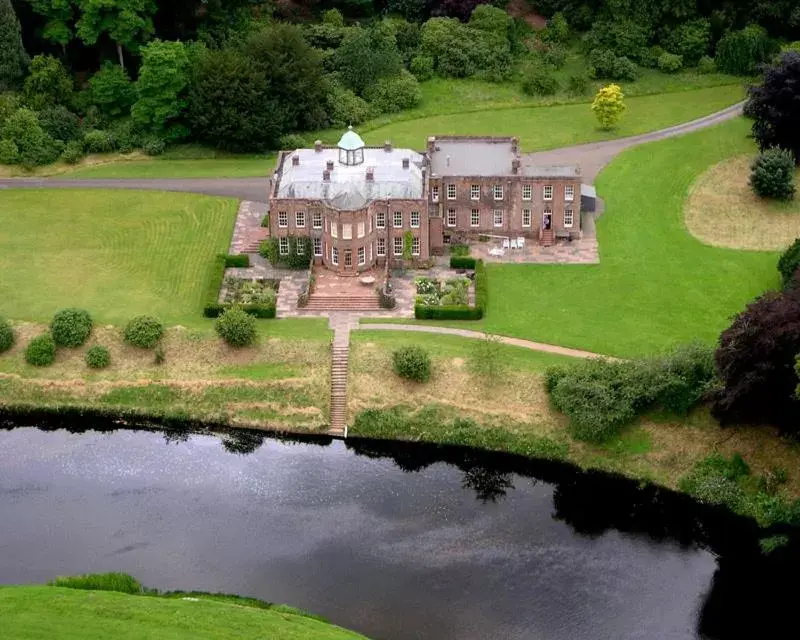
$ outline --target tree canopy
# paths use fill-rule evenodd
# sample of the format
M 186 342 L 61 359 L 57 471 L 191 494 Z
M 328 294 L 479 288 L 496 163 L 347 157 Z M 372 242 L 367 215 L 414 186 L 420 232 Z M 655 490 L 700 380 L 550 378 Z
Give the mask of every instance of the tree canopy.
M 0 91 L 14 88 L 22 79 L 29 63 L 29 59 L 22 42 L 20 24 L 10 0 L 0 0 Z

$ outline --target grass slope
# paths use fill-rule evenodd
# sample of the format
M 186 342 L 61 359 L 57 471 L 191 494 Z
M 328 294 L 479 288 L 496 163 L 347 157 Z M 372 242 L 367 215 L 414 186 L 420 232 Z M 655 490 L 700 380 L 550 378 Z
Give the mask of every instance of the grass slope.
M 156 315 L 168 323 L 188 323 L 199 318 L 202 297 L 215 254 L 227 251 L 238 206 L 234 200 L 159 192 L 8 190 L 0 194 L 0 315 L 46 322 L 58 308 L 73 306 L 88 308 L 100 322 L 124 323 L 133 315 L 145 313 Z
M 519 135 L 525 152 L 643 133 L 698 118 L 731 105 L 744 97 L 741 81 L 725 76 L 669 76 L 653 74 L 630 86 L 633 91 L 647 94 L 666 90 L 665 94 L 629 98 L 627 112 L 619 128 L 612 132 L 599 131 L 588 103 L 590 96 L 567 99 L 574 104 L 559 104 L 568 98 L 531 98 L 520 93 L 516 85 L 487 83 L 474 80 L 452 80 L 436 79 L 423 83 L 423 102 L 419 108 L 379 118 L 361 125 L 359 129 L 368 144 L 381 144 L 389 138 L 397 145 L 416 149 L 423 147 L 428 136 L 436 134 L 462 134 Z M 65 166 L 43 168 L 44 173 L 61 172 L 63 178 L 259 177 L 268 175 L 274 170 L 275 156 L 233 156 L 192 146 L 175 149 L 158 158 L 111 156 L 102 164 L 102 158 L 90 158 L 86 164 L 73 169 Z M 309 142 L 317 138 L 334 145 L 342 133 L 340 128 L 304 134 Z
M 368 144 L 380 144 L 389 138 L 397 146 L 420 148 L 429 135 L 519 135 L 523 151 L 533 151 L 635 135 L 693 120 L 730 106 L 743 98 L 743 88 L 737 84 L 694 90 L 630 98 L 626 100 L 627 110 L 617 129 L 610 131 L 598 130 L 596 118 L 587 103 L 547 106 L 526 106 L 499 108 L 418 118 L 413 120 L 399 121 L 381 127 L 363 129 L 363 137 Z
M 58 638 L 62 640 L 82 640 L 86 638 L 103 638 L 126 639 L 157 638 L 161 640 L 198 639 L 204 638 L 213 639 L 280 638 L 284 640 L 355 640 L 363 636 L 312 618 L 280 608 L 264 609 L 199 597 L 197 601 L 132 595 L 100 591 L 90 591 L 44 586 L 21 586 L 17 587 L 0 587 L 0 613 L 4 637 L 20 640 L 39 640 L 43 638 Z

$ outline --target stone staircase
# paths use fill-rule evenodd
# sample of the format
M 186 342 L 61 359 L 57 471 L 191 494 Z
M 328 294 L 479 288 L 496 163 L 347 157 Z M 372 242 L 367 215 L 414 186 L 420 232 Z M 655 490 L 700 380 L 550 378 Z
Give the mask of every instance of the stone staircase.
M 347 396 L 347 387 L 349 352 L 349 345 L 336 344 L 335 339 L 332 348 L 331 373 L 330 423 L 329 434 L 344 437 L 346 428 Z
M 358 323 L 358 317 L 345 314 L 334 314 L 329 317 L 329 324 L 334 331 L 334 338 L 332 344 L 331 375 L 330 420 L 328 433 L 333 436 L 346 437 L 347 433 L 347 390 L 349 355 L 349 336 L 352 322 Z
M 338 295 L 328 295 L 313 293 L 309 296 L 308 303 L 303 309 L 307 311 L 348 311 L 353 312 L 376 311 L 381 311 L 377 294 L 373 291 L 365 291 L 364 293 L 355 294 L 345 293 Z
M 262 241 L 269 237 L 269 229 L 260 227 L 258 228 L 249 230 L 243 242 L 242 253 L 258 253 Z
M 542 246 L 553 246 L 555 243 L 554 229 L 545 229 L 547 230 L 542 230 L 541 241 Z

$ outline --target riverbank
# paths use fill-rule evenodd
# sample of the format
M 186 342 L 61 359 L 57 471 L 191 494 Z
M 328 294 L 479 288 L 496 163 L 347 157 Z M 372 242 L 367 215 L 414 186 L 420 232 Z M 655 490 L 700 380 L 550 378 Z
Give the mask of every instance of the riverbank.
M 267 603 L 252 599 L 201 593 L 151 594 L 132 594 L 93 589 L 36 586 L 0 586 L 0 612 L 5 638 L 59 638 L 64 640 L 113 637 L 120 640 L 160 637 L 201 639 L 274 637 L 286 640 L 364 640 L 364 636 L 332 625 L 321 619 L 291 607 Z
M 704 408 L 682 420 L 660 415 L 649 415 L 606 444 L 594 445 L 575 441 L 567 434 L 565 417 L 551 408 L 543 384 L 543 372 L 550 365 L 571 362 L 570 358 L 497 344 L 499 366 L 489 374 L 474 367 L 482 341 L 451 336 L 410 334 L 401 332 L 356 330 L 351 335 L 348 412 L 349 436 L 442 443 L 568 461 L 586 469 L 600 469 L 680 491 L 682 482 L 709 454 L 741 455 L 752 470 L 754 492 L 758 491 L 756 479 L 782 469 L 788 474 L 779 494 L 786 501 L 800 498 L 800 446 L 779 437 L 773 428 L 720 428 Z M 17 340 L 13 349 L 0 357 L 0 407 L 6 415 L 114 417 L 131 422 L 158 420 L 172 426 L 199 424 L 313 435 L 327 432 L 330 396 L 330 333 L 312 321 L 318 331 L 289 331 L 293 324 L 261 323 L 258 345 L 244 350 L 229 349 L 210 331 L 169 328 L 163 340 L 165 362 L 156 365 L 153 354 L 124 344 L 120 329 L 109 326 L 97 328 L 85 348 L 59 351 L 54 366 L 41 369 L 24 364 L 23 346 L 46 327 L 28 323 L 15 325 Z M 391 354 L 399 345 L 418 344 L 430 352 L 434 370 L 430 381 L 424 384 L 405 382 L 392 373 Z M 85 350 L 93 344 L 103 344 L 111 350 L 111 367 L 98 372 L 87 368 L 83 360 Z

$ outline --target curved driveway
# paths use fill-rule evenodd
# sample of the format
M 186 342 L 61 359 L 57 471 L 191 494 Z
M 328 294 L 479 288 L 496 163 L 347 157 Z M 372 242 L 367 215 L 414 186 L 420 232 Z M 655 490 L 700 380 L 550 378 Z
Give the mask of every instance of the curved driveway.
M 24 178 L 0 179 L 0 189 L 9 188 L 93 188 L 176 191 L 228 197 L 257 202 L 267 202 L 267 185 L 264 177 L 251 178 L 163 179 L 76 179 Z M 537 164 L 553 164 L 576 163 L 581 166 L 583 178 L 588 183 L 593 183 L 599 171 L 623 150 L 645 143 L 691 132 L 717 124 L 740 115 L 744 102 L 732 106 L 696 120 L 640 135 L 600 142 L 584 144 L 528 154 Z

